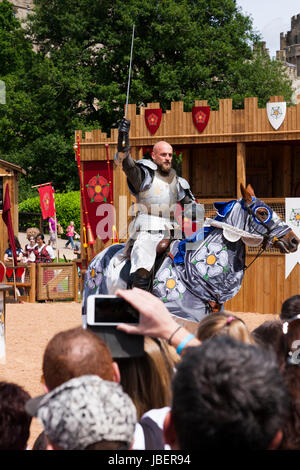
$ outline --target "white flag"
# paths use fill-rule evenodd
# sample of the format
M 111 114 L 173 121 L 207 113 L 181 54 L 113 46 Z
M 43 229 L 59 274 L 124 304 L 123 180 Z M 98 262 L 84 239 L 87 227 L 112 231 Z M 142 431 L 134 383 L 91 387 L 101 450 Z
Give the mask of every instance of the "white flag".
M 0 311 L 0 364 L 5 364 L 6 362 L 6 354 L 5 335 L 4 314 L 4 313 Z
M 286 112 L 286 102 L 268 102 L 266 108 L 269 121 L 272 126 L 275 130 L 278 130 L 285 118 Z
M 286 198 L 285 203 L 286 223 L 290 226 L 299 239 L 300 237 L 300 198 Z M 287 278 L 297 263 L 300 263 L 300 252 L 299 248 L 295 253 L 290 253 L 285 255 L 285 278 Z

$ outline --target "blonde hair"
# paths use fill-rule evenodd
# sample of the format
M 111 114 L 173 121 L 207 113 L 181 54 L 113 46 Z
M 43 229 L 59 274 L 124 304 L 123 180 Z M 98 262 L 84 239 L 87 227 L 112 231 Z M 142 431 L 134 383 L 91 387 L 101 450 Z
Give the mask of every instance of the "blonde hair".
M 213 313 L 206 317 L 199 323 L 197 332 L 196 337 L 201 341 L 217 336 L 226 335 L 230 336 L 238 340 L 248 344 L 257 345 L 254 338 L 249 330 L 243 320 L 231 314 L 225 313 Z
M 142 357 L 133 357 L 126 359 L 115 359 L 119 366 L 121 378 L 121 384 L 125 392 L 130 396 L 136 407 L 138 419 L 146 412 L 151 409 L 162 408 L 171 404 L 171 383 L 176 363 L 180 359 L 178 355 L 173 356 L 173 352 L 163 340 L 145 337 L 144 349 L 145 353 Z

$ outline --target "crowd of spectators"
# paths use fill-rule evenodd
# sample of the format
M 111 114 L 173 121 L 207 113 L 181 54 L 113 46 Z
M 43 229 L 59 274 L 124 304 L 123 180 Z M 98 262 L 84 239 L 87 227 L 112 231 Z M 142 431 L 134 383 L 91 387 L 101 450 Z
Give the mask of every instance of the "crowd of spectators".
M 56 242 L 57 242 L 56 233 L 53 228 L 51 220 L 49 218 L 49 240 L 46 244 L 44 234 L 40 233 L 36 230 L 34 230 L 38 233 L 28 232 L 27 237 L 28 242 L 22 247 L 20 242 L 17 236 L 14 235 L 17 258 L 17 263 L 39 263 L 44 262 L 48 263 L 53 262 L 55 258 Z M 67 235 L 68 240 L 65 246 L 66 249 L 71 242 L 72 249 L 77 258 L 81 258 L 81 248 L 80 237 L 74 229 L 74 222 L 71 222 L 68 228 L 73 229 L 73 235 Z M 8 239 L 8 247 L 5 251 L 3 260 L 5 264 L 11 265 L 13 261 L 13 254 L 10 242 Z M 76 240 L 74 240 L 74 236 L 77 236 Z
M 161 301 L 148 292 L 135 288 L 131 290 L 120 290 L 116 292 L 140 312 L 139 324 L 121 324 L 116 327 L 127 335 L 144 335 L 144 354 L 125 358 L 116 357 L 102 337 L 93 330 L 79 327 L 57 333 L 47 344 L 41 362 L 45 394 L 33 398 L 18 385 L 4 382 L 0 382 L 0 449 L 23 450 L 27 448 L 32 417 L 38 418 L 44 430 L 32 445 L 32 450 L 211 450 L 215 449 L 238 450 L 300 450 L 300 294 L 284 301 L 278 320 L 265 322 L 251 333 L 240 317 L 225 313 L 211 314 L 195 325 L 194 335 L 183 324 L 179 325 Z

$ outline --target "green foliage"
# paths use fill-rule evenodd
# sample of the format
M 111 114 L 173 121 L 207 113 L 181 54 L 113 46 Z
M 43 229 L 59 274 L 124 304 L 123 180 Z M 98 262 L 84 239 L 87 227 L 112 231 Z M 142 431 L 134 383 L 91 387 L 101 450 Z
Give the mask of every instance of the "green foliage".
M 71 220 L 74 221 L 75 229 L 77 231 L 79 231 L 80 225 L 80 191 L 74 191 L 67 193 L 55 193 L 55 204 L 57 219 L 65 231 Z M 32 212 L 41 213 L 40 201 L 39 196 L 35 196 L 28 199 L 24 201 L 19 204 L 19 212 L 25 212 L 29 213 Z
M 176 152 L 173 152 L 173 156 L 172 165 L 176 172 L 178 176 L 182 176 L 182 162 L 183 156 L 182 152 L 177 156 Z
M 79 190 L 79 180 L 73 147 L 75 130 L 80 129 L 84 131 L 100 128 L 108 133 L 123 115 L 126 98 L 131 42 L 132 26 L 135 23 L 135 34 L 132 75 L 129 102 L 141 105 L 150 102 L 159 102 L 164 110 L 169 109 L 171 101 L 182 100 L 189 111 L 196 99 L 205 99 L 212 108 L 216 109 L 220 98 L 232 98 L 234 108 L 242 108 L 244 96 L 258 96 L 259 106 L 264 106 L 271 95 L 282 95 L 288 103 L 292 94 L 291 85 L 279 62 L 253 53 L 253 48 L 261 38 L 253 29 L 251 17 L 242 13 L 235 0 L 128 0 L 101 1 L 87 0 L 36 0 L 33 14 L 29 16 L 27 30 L 23 29 L 18 20 L 14 18 L 12 5 L 5 0 L 0 3 L 0 79 L 5 81 L 7 93 L 7 105 L 0 105 L 0 158 L 19 164 L 27 171 L 26 183 L 22 183 L 20 198 L 26 197 L 31 186 L 51 181 L 58 192 Z M 32 46 L 37 44 L 39 48 L 33 51 Z

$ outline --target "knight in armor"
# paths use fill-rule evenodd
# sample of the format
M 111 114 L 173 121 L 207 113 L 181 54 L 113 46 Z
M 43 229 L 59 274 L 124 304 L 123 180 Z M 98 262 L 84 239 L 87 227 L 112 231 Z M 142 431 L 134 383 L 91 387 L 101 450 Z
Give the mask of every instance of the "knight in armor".
M 131 280 L 130 287 L 137 287 L 147 290 L 151 290 L 152 278 L 152 271 L 155 263 L 158 245 L 165 242 L 170 243 L 170 239 L 174 236 L 174 232 L 180 228 L 174 214 L 175 208 L 178 202 L 184 207 L 185 215 L 195 220 L 198 205 L 202 211 L 202 206 L 197 204 L 187 181 L 183 178 L 178 176 L 172 166 L 173 150 L 171 145 L 164 141 L 157 142 L 153 147 L 152 159 L 133 160 L 130 155 L 129 134 L 130 122 L 124 118 L 119 124 L 118 147 L 118 152 L 115 157 L 116 163 L 120 164 L 127 177 L 127 181 L 130 192 L 136 197 L 137 211 L 134 219 L 129 228 L 129 239 L 125 248 L 125 253 L 130 248 L 131 269 L 130 274 Z

